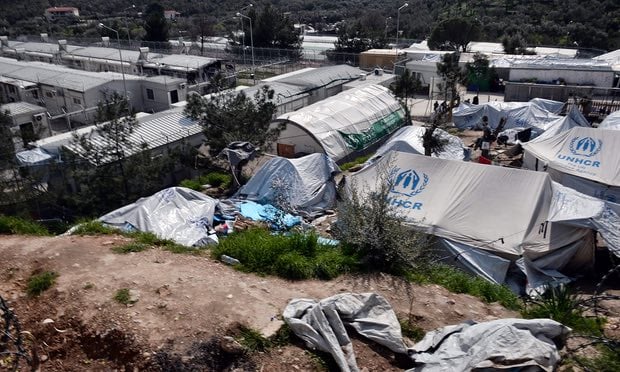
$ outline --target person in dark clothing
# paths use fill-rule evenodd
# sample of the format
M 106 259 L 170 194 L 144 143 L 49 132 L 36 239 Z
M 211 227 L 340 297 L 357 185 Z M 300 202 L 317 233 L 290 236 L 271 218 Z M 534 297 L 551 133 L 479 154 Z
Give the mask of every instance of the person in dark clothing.
M 490 148 L 491 144 L 493 141 L 493 135 L 488 123 L 484 123 L 486 124 L 483 124 L 483 134 L 480 147 L 481 149 L 481 155 L 486 158 L 489 159 Z
M 472 104 L 477 105 L 479 104 L 479 98 L 480 97 L 476 96 L 474 98 L 473 96 Z
M 433 104 L 434 110 L 434 112 L 438 112 L 437 111 L 439 107 L 439 105 L 438 101 L 435 101 L 434 106 Z

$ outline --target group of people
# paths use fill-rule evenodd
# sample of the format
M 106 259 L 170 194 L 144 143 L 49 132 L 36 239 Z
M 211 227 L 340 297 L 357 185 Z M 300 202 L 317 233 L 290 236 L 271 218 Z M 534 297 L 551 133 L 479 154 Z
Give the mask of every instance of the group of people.
M 474 150 L 481 149 L 481 156 L 487 159 L 490 159 L 490 151 L 492 143 L 498 138 L 498 134 L 502 131 L 506 123 L 506 117 L 501 118 L 495 130 L 491 130 L 489 125 L 488 118 L 486 115 L 482 117 L 482 121 L 480 126 L 483 132 L 482 136 L 476 140 L 474 146 Z

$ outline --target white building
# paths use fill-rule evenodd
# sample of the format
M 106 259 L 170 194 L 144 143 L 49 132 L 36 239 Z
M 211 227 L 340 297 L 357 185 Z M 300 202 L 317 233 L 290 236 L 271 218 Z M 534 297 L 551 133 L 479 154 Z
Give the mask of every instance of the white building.
M 29 143 L 38 139 L 51 136 L 51 130 L 45 108 L 25 102 L 15 102 L 2 105 L 0 105 L 0 112 L 7 113 L 11 119 L 11 124 L 10 129 L 13 136 L 13 140 L 16 151 L 26 148 Z M 1 139 L 4 141 L 8 139 Z

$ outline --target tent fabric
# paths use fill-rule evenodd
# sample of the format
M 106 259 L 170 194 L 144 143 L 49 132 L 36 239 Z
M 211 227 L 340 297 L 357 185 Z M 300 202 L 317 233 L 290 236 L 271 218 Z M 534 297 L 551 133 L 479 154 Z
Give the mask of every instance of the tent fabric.
M 496 128 L 499 123 L 501 118 L 506 117 L 505 129 L 520 127 L 528 128 L 533 127 L 538 129 L 539 134 L 545 131 L 549 125 L 548 123 L 558 118 L 564 106 L 563 102 L 554 101 L 536 98 L 526 102 L 491 102 L 479 105 L 469 104 L 463 102 L 457 107 L 453 109 L 453 120 L 456 127 L 462 129 L 475 128 L 481 124 L 483 116 L 487 116 L 490 129 Z
M 283 211 L 269 204 L 263 205 L 251 201 L 247 201 L 239 204 L 238 206 L 240 215 L 255 221 L 264 221 L 269 223 L 271 227 L 277 230 L 284 228 L 288 229 L 297 225 L 301 224 L 302 220 L 300 216 L 294 216 Z
M 334 161 L 338 161 L 353 152 L 364 149 L 393 132 L 404 124 L 405 113 L 400 104 L 386 87 L 370 84 L 361 87 L 348 90 L 296 111 L 279 116 L 277 121 L 286 121 L 287 125 L 295 125 L 300 127 L 318 142 L 324 150 Z
M 399 322 L 390 304 L 380 295 L 372 293 L 343 293 L 317 301 L 310 299 L 292 299 L 283 311 L 283 318 L 295 334 L 305 342 L 308 347 L 330 353 L 343 372 L 359 372 L 353 347 L 345 326 L 351 327 L 359 334 L 390 349 L 395 353 L 406 354 L 407 348 L 403 341 Z
M 404 218 L 405 223 L 416 229 L 448 240 L 456 247 L 465 246 L 487 252 L 496 256 L 508 259 L 512 262 L 523 256 L 532 261 L 573 244 L 580 244 L 591 249 L 584 237 L 591 233 L 587 228 L 556 223 L 546 223 L 553 196 L 552 181 L 548 174 L 510 168 L 489 166 L 466 162 L 446 160 L 398 152 L 391 152 L 372 165 L 361 170 L 347 179 L 346 188 L 347 192 L 356 192 L 361 199 L 380 189 L 385 181 L 390 186 L 388 200 L 395 212 Z M 498 266 L 485 275 L 494 282 L 506 275 L 506 270 Z M 482 256 L 478 255 L 470 259 L 470 265 L 477 265 L 477 270 L 483 270 L 485 265 L 474 263 Z M 553 269 L 563 269 L 559 262 Z
M 385 154 L 392 150 L 402 152 L 424 155 L 425 152 L 422 137 L 426 129 L 424 126 L 405 126 L 393 134 L 376 152 L 365 164 L 373 163 Z M 438 154 L 432 154 L 432 156 L 444 159 L 457 160 L 463 160 L 465 156 L 465 147 L 463 141 L 459 138 L 450 134 L 442 129 L 436 128 L 434 134 L 439 136 L 440 140 L 445 141 L 445 145 L 443 151 Z
M 314 214 L 334 206 L 336 198 L 336 187 L 333 176 L 340 171 L 334 161 L 324 154 L 317 153 L 294 159 L 275 157 L 271 159 L 261 167 L 255 175 L 236 193 L 235 198 L 250 200 L 263 204 L 274 204 L 284 203 L 294 211 Z
M 607 116 L 599 125 L 598 128 L 601 129 L 620 130 L 620 111 L 615 111 Z
M 441 328 L 427 333 L 423 339 L 412 348 L 413 352 L 412 357 L 418 366 L 406 372 L 417 372 L 491 370 L 522 370 L 528 367 L 536 367 L 544 371 L 553 371 L 561 359 L 559 352 L 565 341 L 571 329 L 555 321 L 548 319 L 513 319 L 509 318 L 480 323 L 470 322 Z
M 33 148 L 35 149 L 17 152 L 15 156 L 16 156 L 17 161 L 20 165 L 29 166 L 39 165 L 48 163 L 53 162 L 54 156 L 49 153 L 43 149 L 39 148 Z
M 213 224 L 213 218 L 218 201 L 191 189 L 180 187 L 173 187 L 159 191 L 151 196 L 139 199 L 133 203 L 111 212 L 99 218 L 104 224 L 123 229 L 134 229 L 144 232 L 150 232 L 164 239 L 169 239 L 186 246 L 201 246 L 213 242 L 213 238 L 209 234 L 209 229 Z
M 564 174 L 571 175 L 602 184 L 606 187 L 616 188 L 620 187 L 620 154 L 617 150 L 620 146 L 620 132 L 615 130 L 575 127 L 551 137 L 547 137 L 537 141 L 532 141 L 523 145 L 524 151 L 524 167 L 528 169 L 554 171 Z M 587 188 L 582 189 L 576 188 L 577 190 L 585 193 Z M 556 181 L 563 183 L 561 179 Z

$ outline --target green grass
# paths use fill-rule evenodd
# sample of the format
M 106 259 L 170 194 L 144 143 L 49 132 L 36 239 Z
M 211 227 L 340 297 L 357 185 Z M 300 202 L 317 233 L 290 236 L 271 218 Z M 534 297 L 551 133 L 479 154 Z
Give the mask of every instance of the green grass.
M 121 230 L 104 225 L 101 221 L 97 220 L 87 220 L 81 221 L 76 225 L 76 228 L 73 232 L 74 235 L 110 235 L 121 234 Z
M 52 287 L 55 283 L 58 274 L 54 272 L 50 271 L 44 271 L 44 272 L 31 276 L 28 281 L 27 286 L 27 294 L 30 296 L 38 296 L 46 290 Z
M 125 245 L 113 248 L 116 253 L 125 253 L 142 251 L 152 246 L 156 246 L 173 253 L 194 254 L 202 254 L 202 250 L 182 245 L 171 240 L 159 238 L 153 233 L 137 231 L 127 232 L 121 230 L 106 226 L 98 220 L 80 222 L 74 234 L 81 235 L 107 235 L 114 234 L 132 238 L 133 242 Z
M 479 298 L 488 303 L 498 302 L 505 307 L 512 310 L 518 310 L 522 307 L 519 298 L 507 287 L 491 283 L 480 277 L 474 276 L 456 268 L 446 265 L 441 264 L 420 268 L 416 272 L 405 274 L 409 280 L 422 284 L 431 283 L 440 285 L 452 292 L 469 294 Z
M 601 318 L 589 317 L 584 316 L 581 301 L 568 287 L 552 287 L 538 298 L 527 301 L 525 308 L 521 311 L 521 315 L 525 318 L 531 319 L 538 318 L 547 318 L 552 319 L 572 328 L 573 332 L 587 335 L 598 336 L 602 336 L 602 330 L 605 320 Z
M 115 247 L 112 248 L 112 251 L 120 254 L 135 253 L 143 251 L 148 249 L 152 246 L 142 243 L 138 242 L 130 242 L 123 245 Z
M 222 240 L 216 247 L 212 248 L 212 256 L 218 260 L 224 254 L 238 259 L 242 264 L 237 266 L 240 270 L 257 273 L 263 275 L 275 275 L 294 280 L 313 278 L 330 279 L 354 269 L 356 264 L 355 259 L 344 255 L 338 247 L 325 246 L 318 244 L 316 235 L 295 233 L 288 235 L 275 235 L 265 229 L 255 228 L 240 232 L 237 232 Z
M 185 179 L 180 182 L 180 186 L 192 189 L 196 191 L 202 191 L 202 186 L 207 184 L 213 187 L 219 187 L 223 189 L 227 189 L 231 186 L 232 179 L 231 175 L 223 172 L 219 172 L 211 172 L 201 176 L 195 179 Z
M 240 326 L 239 333 L 238 342 L 247 349 L 252 352 L 263 352 L 272 347 L 274 345 L 270 339 L 266 338 L 259 332 L 253 329 L 246 326 Z
M 357 158 L 350 162 L 345 163 L 340 166 L 341 171 L 346 171 L 357 165 L 361 164 L 367 161 L 373 154 L 368 154 L 370 155 L 361 156 Z
M 15 234 L 26 235 L 45 236 L 50 235 L 49 231 L 42 225 L 36 222 L 29 220 L 21 218 L 10 216 L 0 215 L 0 234 Z
M 124 288 L 117 290 L 117 291 L 113 297 L 115 301 L 121 304 L 126 305 L 131 304 L 136 302 L 132 301 L 131 298 L 130 292 L 128 288 Z

